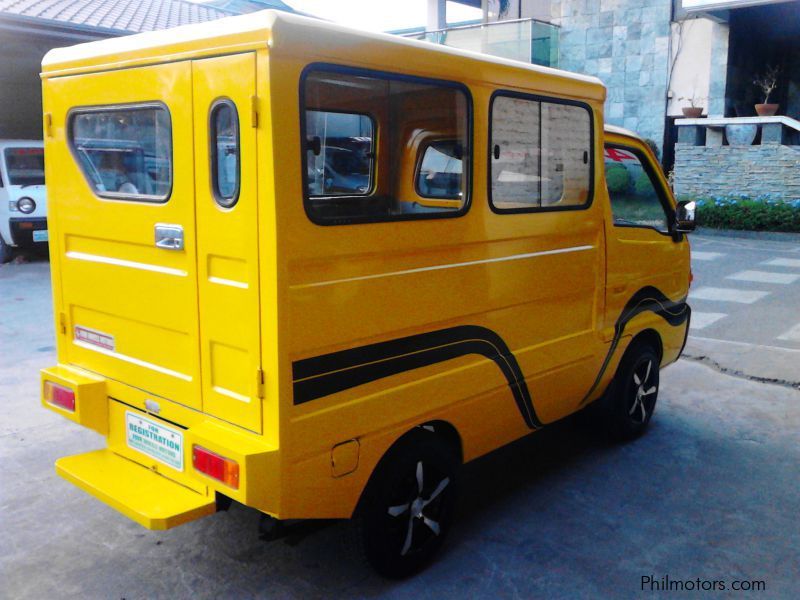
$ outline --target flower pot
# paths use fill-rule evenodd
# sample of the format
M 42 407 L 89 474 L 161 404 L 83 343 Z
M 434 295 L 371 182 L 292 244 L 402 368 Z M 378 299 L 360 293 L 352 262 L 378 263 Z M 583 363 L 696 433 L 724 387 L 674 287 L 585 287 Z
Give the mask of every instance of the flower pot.
M 779 104 L 765 104 L 756 104 L 755 109 L 758 116 L 775 116 L 779 108 Z
M 683 115 L 687 118 L 700 118 L 702 115 L 703 107 L 693 107 L 682 107 Z

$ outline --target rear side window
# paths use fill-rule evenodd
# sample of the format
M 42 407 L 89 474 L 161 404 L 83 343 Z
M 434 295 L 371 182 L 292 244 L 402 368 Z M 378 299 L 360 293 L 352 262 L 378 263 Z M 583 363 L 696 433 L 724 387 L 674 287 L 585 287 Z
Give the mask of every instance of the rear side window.
M 526 212 L 542 210 L 585 208 L 591 202 L 592 186 L 592 154 L 593 135 L 591 113 L 586 105 L 564 101 L 502 93 L 495 96 L 492 103 L 490 140 L 491 188 L 491 205 L 495 212 Z
M 213 104 L 210 113 L 211 178 L 212 190 L 216 203 L 225 208 L 229 208 L 235 205 L 238 199 L 240 183 L 240 148 L 238 115 L 235 105 L 229 100 L 219 100 Z
M 307 70 L 301 82 L 305 209 L 310 219 L 318 224 L 341 224 L 455 216 L 465 213 L 468 203 L 468 180 L 470 149 L 470 99 L 466 88 L 456 83 L 320 64 Z M 420 196 L 457 200 L 444 203 L 421 203 Z M 423 146 L 421 160 L 419 140 L 448 140 Z
M 4 155 L 9 185 L 27 186 L 34 185 L 44 185 L 44 152 L 43 148 L 30 148 L 8 148 L 4 151 Z M 0 186 L 2 182 L 0 179 Z
M 170 116 L 165 106 L 149 104 L 133 106 L 101 108 L 75 111 L 70 118 L 68 135 L 71 147 L 87 182 L 95 193 L 102 197 L 154 202 L 163 202 L 168 199 L 172 185 L 172 141 Z

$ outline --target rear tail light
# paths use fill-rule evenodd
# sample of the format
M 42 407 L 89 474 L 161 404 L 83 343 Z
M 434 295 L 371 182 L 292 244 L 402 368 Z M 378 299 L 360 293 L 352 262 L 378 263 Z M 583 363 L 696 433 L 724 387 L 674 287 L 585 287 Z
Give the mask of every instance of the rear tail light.
M 45 401 L 55 406 L 71 412 L 75 412 L 75 394 L 72 389 L 59 385 L 49 381 L 44 382 L 44 393 Z
M 223 483 L 231 488 L 238 489 L 239 485 L 239 467 L 238 463 L 230 459 L 224 457 L 198 445 L 193 445 L 192 454 L 193 465 L 196 470 Z

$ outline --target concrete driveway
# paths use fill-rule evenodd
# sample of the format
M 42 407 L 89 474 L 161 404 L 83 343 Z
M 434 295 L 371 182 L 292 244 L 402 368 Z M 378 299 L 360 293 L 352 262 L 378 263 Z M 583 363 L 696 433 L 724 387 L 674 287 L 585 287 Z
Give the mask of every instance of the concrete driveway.
M 685 355 L 701 360 L 725 372 L 794 387 L 800 390 L 800 235 L 785 235 L 782 241 L 706 235 L 694 235 L 692 239 L 692 268 L 695 276 L 689 299 L 693 310 L 690 336 Z
M 687 586 L 727 586 L 717 597 L 795 598 L 797 593 L 797 567 L 800 563 L 800 445 L 800 392 L 789 387 L 764 384 L 726 375 L 700 363 L 685 360 L 663 371 L 659 407 L 648 435 L 626 446 L 609 446 L 568 420 L 467 466 L 459 519 L 442 558 L 429 570 L 408 581 L 393 583 L 376 578 L 349 550 L 352 531 L 346 522 L 304 528 L 286 539 L 268 544 L 257 539 L 258 514 L 241 507 L 165 532 L 148 532 L 56 476 L 52 464 L 57 457 L 102 446 L 103 439 L 38 406 L 38 369 L 54 362 L 47 263 L 0 267 L 0 398 L 4 411 L 0 426 L 0 598 L 103 598 L 408 597 L 463 597 L 634 598 L 672 581 Z M 765 585 L 764 592 L 731 592 L 734 582 L 755 588 Z

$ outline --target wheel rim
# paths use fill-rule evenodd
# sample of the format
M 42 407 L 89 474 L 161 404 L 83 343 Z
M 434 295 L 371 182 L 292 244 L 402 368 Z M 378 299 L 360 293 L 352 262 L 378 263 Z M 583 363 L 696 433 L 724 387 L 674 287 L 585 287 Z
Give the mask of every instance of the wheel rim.
M 652 358 L 645 358 L 633 370 L 632 374 L 630 399 L 627 406 L 629 418 L 637 424 L 642 424 L 646 422 L 654 406 L 658 388 L 658 370 Z
M 390 533 L 399 547 L 399 555 L 404 556 L 418 552 L 436 540 L 442 533 L 443 523 L 446 507 L 444 500 L 450 485 L 450 478 L 436 471 L 431 465 L 420 460 L 416 465 L 413 475 L 406 477 L 396 496 L 401 501 L 389 503 L 386 513 L 390 519 Z

